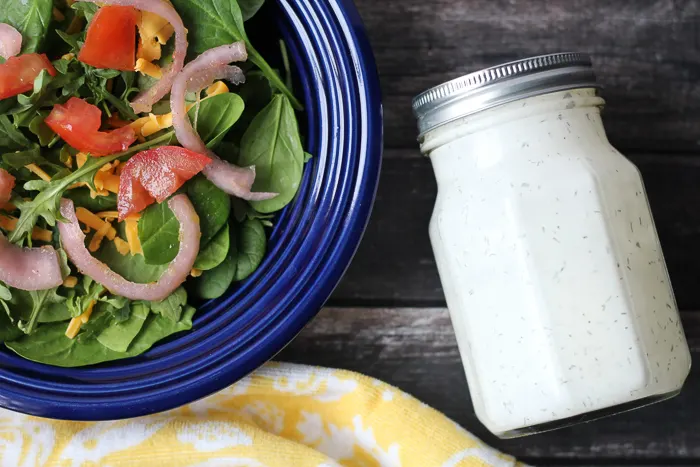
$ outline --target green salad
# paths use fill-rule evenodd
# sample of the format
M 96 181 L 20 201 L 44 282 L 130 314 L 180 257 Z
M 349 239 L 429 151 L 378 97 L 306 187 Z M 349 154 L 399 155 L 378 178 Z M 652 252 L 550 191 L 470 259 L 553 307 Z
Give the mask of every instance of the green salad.
M 64 367 L 86 366 L 139 355 L 164 338 L 191 329 L 197 305 L 225 294 L 234 283 L 246 279 L 259 267 L 266 254 L 268 229 L 273 226 L 275 214 L 293 200 L 300 186 L 304 164 L 311 156 L 304 152 L 296 114 L 303 109 L 293 92 L 287 52 L 281 40 L 275 68 L 251 44 L 244 26 L 264 4 L 261 0 L 27 0 L 9 2 L 0 12 L 0 336 L 6 347 L 28 360 Z

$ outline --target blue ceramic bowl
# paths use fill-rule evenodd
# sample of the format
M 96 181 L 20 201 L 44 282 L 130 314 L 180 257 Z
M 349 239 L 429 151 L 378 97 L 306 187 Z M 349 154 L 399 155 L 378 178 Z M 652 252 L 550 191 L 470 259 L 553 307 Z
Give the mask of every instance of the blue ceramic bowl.
M 269 252 L 263 264 L 254 275 L 224 298 L 205 304 L 196 317 L 194 330 L 154 348 L 142 357 L 81 369 L 65 369 L 33 363 L 6 351 L 0 353 L 0 406 L 22 412 L 45 417 L 76 420 L 101 420 L 134 417 L 174 408 L 216 392 L 235 382 L 271 358 L 287 344 L 320 309 L 344 273 L 359 243 L 369 217 L 379 176 L 382 142 L 382 114 L 379 85 L 374 60 L 358 14 L 350 0 L 277 0 L 275 5 L 282 35 L 288 45 L 299 79 L 298 95 L 303 92 L 307 117 L 306 149 L 315 156 L 307 165 L 301 189 L 295 201 L 281 215 L 271 236 Z

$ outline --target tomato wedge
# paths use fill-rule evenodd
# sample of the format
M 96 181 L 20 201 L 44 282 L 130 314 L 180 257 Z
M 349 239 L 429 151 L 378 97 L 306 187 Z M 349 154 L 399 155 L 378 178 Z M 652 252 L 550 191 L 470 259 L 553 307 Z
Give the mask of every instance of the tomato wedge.
M 78 98 L 72 97 L 63 105 L 57 104 L 45 120 L 46 124 L 68 144 L 79 151 L 91 154 L 93 156 L 103 156 L 125 151 L 137 138 L 135 132 L 129 125 L 109 132 L 103 132 L 99 131 L 102 113 L 99 108 Z
M 10 200 L 11 196 L 11 192 L 15 185 L 15 178 L 5 170 L 0 168 L 0 207 Z
M 122 220 L 131 214 L 137 213 L 156 201 L 161 203 L 174 193 L 188 180 L 197 174 L 213 160 L 209 157 L 177 146 L 163 146 L 138 153 L 125 163 L 121 172 L 118 199 L 118 207 L 119 219 Z
M 128 71 L 133 71 L 135 67 L 136 35 L 136 27 L 139 17 L 139 13 L 134 7 L 126 6 L 103 6 L 97 12 L 90 23 L 87 33 L 85 42 L 78 55 L 78 59 L 82 62 L 97 68 L 113 69 Z
M 4 63 L 0 65 L 0 99 L 4 99 L 10 97 L 32 90 L 35 78 L 40 74 L 41 70 L 46 69 L 51 76 L 56 76 L 56 71 L 55 69 L 45 54 L 25 54 L 19 56 L 11 57 Z

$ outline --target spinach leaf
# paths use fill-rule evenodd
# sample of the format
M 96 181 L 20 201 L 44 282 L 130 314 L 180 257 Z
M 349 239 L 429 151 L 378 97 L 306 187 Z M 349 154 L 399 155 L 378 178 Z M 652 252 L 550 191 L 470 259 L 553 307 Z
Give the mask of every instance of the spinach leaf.
M 5 23 L 9 24 L 15 28 L 21 33 L 23 38 L 22 47 L 22 53 L 32 53 L 37 51 L 40 47 L 48 31 L 52 16 L 53 4 L 53 0 L 14 0 L 6 2 L 0 10 L 0 23 Z
M 240 142 L 245 131 L 250 125 L 255 116 L 266 106 L 270 103 L 274 91 L 269 81 L 261 72 L 254 70 L 246 74 L 246 81 L 238 90 L 239 95 L 243 100 L 245 104 L 245 108 L 237 123 L 228 135 L 227 140 L 232 141 L 240 145 Z M 226 158 L 231 162 L 237 163 L 237 159 Z M 220 154 L 222 158 L 226 156 Z
M 14 151 L 23 150 L 32 145 L 31 142 L 25 137 L 23 133 L 16 128 L 10 121 L 9 117 L 6 115 L 0 115 L 0 149 L 8 151 Z
M 5 342 L 14 340 L 19 338 L 23 336 L 23 332 L 13 323 L 9 316 L 6 312 L 6 310 L 0 309 L 0 342 Z
M 179 222 L 165 202 L 153 204 L 144 210 L 138 222 L 138 233 L 146 264 L 160 265 L 169 263 L 176 257 L 179 249 Z
M 123 159 L 148 148 L 165 144 L 172 139 L 173 134 L 171 132 L 141 144 L 131 147 L 127 151 L 108 156 L 97 158 L 91 158 L 80 168 L 62 177 L 55 176 L 47 186 L 30 201 L 19 201 L 15 204 L 22 211 L 15 229 L 8 237 L 11 242 L 16 243 L 21 242 L 33 229 L 40 217 L 44 219 L 49 226 L 54 226 L 59 215 L 60 200 L 62 195 L 68 187 L 77 182 L 84 181 L 92 183 L 95 173 L 106 164 L 117 159 Z
M 234 281 L 244 280 L 258 268 L 266 252 L 267 239 L 261 221 L 257 219 L 247 219 L 241 224 L 232 229 L 229 251 L 225 260 L 215 268 L 204 272 L 195 282 L 194 289 L 199 297 L 205 299 L 213 299 L 221 297 L 228 289 Z
M 258 212 L 267 213 L 278 211 L 287 205 L 296 195 L 302 178 L 304 161 L 304 153 L 301 142 L 297 120 L 289 100 L 284 95 L 275 95 L 272 100 L 254 119 L 244 135 L 241 143 L 240 166 L 256 166 L 256 179 L 253 187 L 255 191 L 279 193 L 276 197 L 269 200 L 250 202 Z
M 187 304 L 187 293 L 183 287 L 180 287 L 176 290 L 164 300 L 159 302 L 150 302 L 152 312 L 163 316 L 174 322 L 180 321 L 183 309 Z
M 236 271 L 234 277 L 234 281 L 242 281 L 248 277 L 259 267 L 266 252 L 267 238 L 261 221 L 257 219 L 248 219 L 237 227 L 235 232 L 236 250 L 235 260 L 236 264 Z
M 230 242 L 230 237 L 229 226 L 227 223 L 214 237 L 214 238 L 201 248 L 194 265 L 194 268 L 199 269 L 203 271 L 210 270 L 216 267 L 225 260 L 229 250 Z
M 186 184 L 187 194 L 200 218 L 200 227 L 202 235 L 200 241 L 201 245 L 206 245 L 223 227 L 228 221 L 231 205 L 231 199 L 228 195 L 213 184 L 203 176 L 196 176 Z
M 245 105 L 242 98 L 233 93 L 226 93 L 210 97 L 201 101 L 191 109 L 188 114 L 191 122 L 196 123 L 196 129 L 202 140 L 207 142 L 207 147 L 214 148 L 219 144 L 231 128 L 238 120 L 244 110 Z
M 130 281 L 140 283 L 148 283 L 156 281 L 161 277 L 167 266 L 163 265 L 150 265 L 146 263 L 144 257 L 140 255 L 131 256 L 130 254 L 125 255 L 121 255 L 116 248 L 113 242 L 103 242 L 102 247 L 93 255 L 105 263 L 114 271 Z M 119 226 L 120 230 L 123 229 L 123 222 Z
M 21 356 L 33 361 L 63 367 L 75 367 L 95 364 L 139 355 L 151 348 L 153 344 L 175 333 L 191 329 L 192 325 L 192 317 L 196 310 L 191 307 L 186 307 L 181 320 L 175 323 L 162 316 L 150 314 L 126 352 L 117 352 L 105 346 L 97 338 L 83 339 L 70 339 L 65 336 L 65 323 L 53 323 L 40 326 L 34 334 L 11 342 L 6 342 L 6 346 Z
M 236 271 L 235 246 L 232 244 L 227 257 L 219 266 L 208 271 L 204 271 L 202 275 L 195 281 L 194 288 L 199 297 L 205 299 L 213 299 L 218 298 L 224 294 L 233 282 Z
M 173 4 L 190 31 L 188 38 L 190 52 L 197 55 L 209 49 L 236 41 L 245 41 L 249 59 L 264 73 L 273 85 L 289 98 L 295 108 L 302 109 L 301 104 L 294 96 L 277 73 L 251 45 L 244 28 L 242 13 L 237 1 L 231 0 L 172 0 Z
M 257 13 L 264 3 L 265 0 L 237 0 L 242 14 L 243 21 L 247 21 L 253 17 Z
M 77 188 L 66 191 L 63 196 L 74 201 L 75 207 L 84 207 L 90 211 L 95 212 L 114 210 L 117 208 L 117 198 L 115 194 L 111 193 L 106 196 L 99 196 L 95 198 L 91 197 L 89 188 Z
M 143 327 L 149 315 L 149 308 L 143 303 L 136 302 L 131 304 L 131 311 L 128 319 L 121 322 L 113 322 L 100 333 L 97 337 L 98 342 L 110 350 L 117 352 L 126 352 L 131 344 Z

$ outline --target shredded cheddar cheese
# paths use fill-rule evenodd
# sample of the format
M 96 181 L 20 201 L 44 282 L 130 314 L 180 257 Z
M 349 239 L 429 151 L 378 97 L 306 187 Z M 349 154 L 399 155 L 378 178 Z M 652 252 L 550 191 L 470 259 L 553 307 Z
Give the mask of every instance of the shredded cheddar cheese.
M 96 216 L 102 219 L 118 219 L 119 215 L 117 211 L 104 211 L 96 213 Z
M 98 171 L 95 175 L 94 180 L 94 184 L 97 189 L 97 193 L 102 196 L 106 196 L 107 192 L 118 193 L 119 191 L 120 177 L 117 175 L 103 171 Z
M 62 56 L 61 59 L 68 60 L 73 60 L 71 59 L 75 58 L 75 54 L 73 53 L 67 53 Z
M 38 227 L 34 227 L 31 236 L 33 240 L 42 241 L 47 243 L 52 241 L 53 233 L 49 230 L 43 229 Z M 17 217 L 1 215 L 0 218 L 0 227 L 8 231 L 12 231 L 15 230 L 18 221 Z
M 50 176 L 42 169 L 35 164 L 33 163 L 25 166 L 25 168 L 29 170 L 33 173 L 38 176 L 43 180 L 48 182 L 51 181 L 51 176 Z
M 72 318 L 65 333 L 66 337 L 73 339 L 76 337 L 82 325 L 88 322 L 91 315 L 93 311 L 96 301 L 92 300 L 85 312 L 80 315 L 76 317 Z
M 89 245 L 89 249 L 91 252 L 95 252 L 99 250 L 102 242 L 105 237 L 111 230 L 109 229 L 114 230 L 109 222 L 104 222 L 101 228 L 95 232 L 93 236 Z M 116 232 L 115 235 L 116 238 Z
M 76 155 L 76 160 L 78 168 L 80 168 L 87 162 L 88 156 L 86 153 L 80 152 Z
M 157 65 L 150 62 L 142 58 L 138 58 L 136 62 L 135 70 L 143 74 L 151 77 L 155 79 L 160 79 L 162 76 L 162 72 L 161 68 Z
M 199 269 L 193 268 L 191 271 L 190 275 L 195 278 L 199 277 L 202 275 L 203 271 Z
M 97 231 L 99 231 L 104 228 L 105 225 L 107 225 L 106 233 L 104 234 L 110 241 L 115 239 L 117 233 L 115 229 L 108 223 L 104 221 L 94 214 L 81 206 L 76 209 L 76 215 L 79 221 L 89 227 Z
M 210 97 L 221 94 L 228 93 L 229 89 L 227 85 L 222 81 L 215 82 L 206 89 L 206 93 L 208 97 Z
M 138 219 L 135 219 L 132 217 L 125 219 L 126 225 L 126 235 L 131 255 L 132 256 L 139 254 L 143 255 L 142 246 L 138 234 Z
M 62 285 L 68 288 L 73 288 L 77 285 L 78 281 L 78 278 L 74 276 L 67 276 L 64 280 Z
M 128 243 L 119 237 L 115 237 L 114 241 L 113 241 L 118 252 L 123 256 L 125 256 L 130 253 L 130 248 L 129 243 Z
M 77 335 L 79 331 L 82 324 L 81 320 L 77 317 L 76 318 L 72 318 L 66 330 L 65 335 L 70 339 L 74 339 Z

